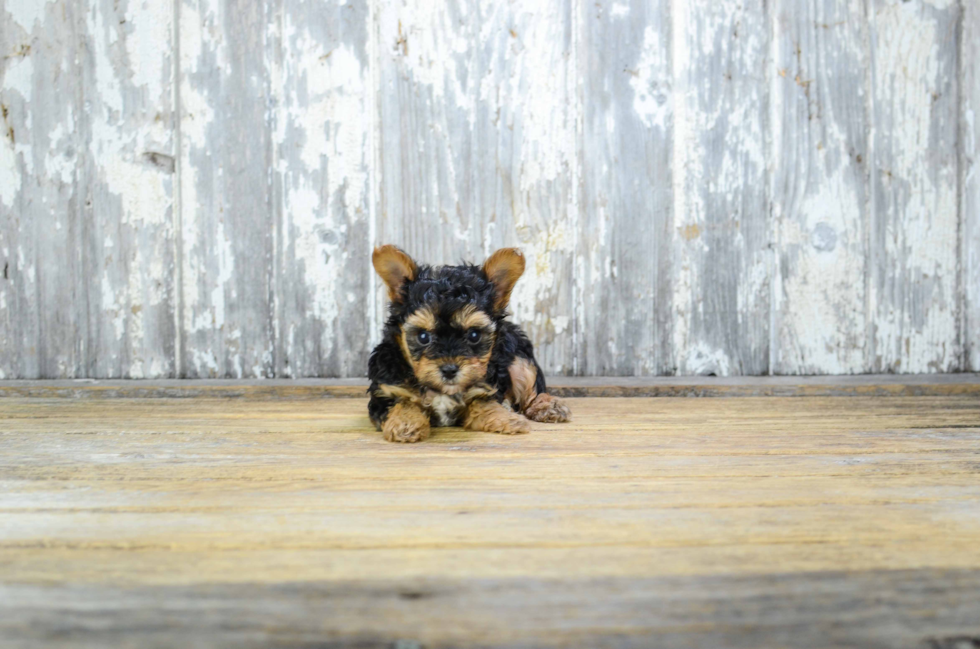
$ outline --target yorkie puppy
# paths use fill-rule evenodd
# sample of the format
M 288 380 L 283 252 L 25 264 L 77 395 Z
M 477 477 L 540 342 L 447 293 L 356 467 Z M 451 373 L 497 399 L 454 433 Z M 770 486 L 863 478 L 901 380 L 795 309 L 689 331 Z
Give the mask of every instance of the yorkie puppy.
M 408 255 L 391 244 L 374 249 L 373 266 L 387 286 L 391 306 L 381 342 L 373 351 L 369 361 L 369 417 L 389 442 L 417 442 L 428 438 L 431 426 L 463 425 L 466 429 L 508 434 L 529 432 L 528 419 L 541 422 L 567 422 L 571 411 L 561 400 L 546 393 L 545 378 L 534 357 L 532 344 L 520 328 L 506 319 L 510 294 L 525 268 L 524 255 L 516 248 L 499 249 L 480 267 L 468 264 L 438 267 L 418 266 Z

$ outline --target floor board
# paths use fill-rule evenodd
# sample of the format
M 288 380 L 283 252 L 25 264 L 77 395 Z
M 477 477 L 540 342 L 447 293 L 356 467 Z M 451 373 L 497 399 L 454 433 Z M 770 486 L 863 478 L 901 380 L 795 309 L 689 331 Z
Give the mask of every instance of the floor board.
M 535 425 L 533 433 L 515 438 L 441 428 L 423 445 L 388 445 L 367 423 L 364 399 L 0 399 L 0 647 L 239 647 L 826 646 L 980 647 L 980 399 L 970 394 L 924 397 L 572 398 L 575 420 L 568 425 Z

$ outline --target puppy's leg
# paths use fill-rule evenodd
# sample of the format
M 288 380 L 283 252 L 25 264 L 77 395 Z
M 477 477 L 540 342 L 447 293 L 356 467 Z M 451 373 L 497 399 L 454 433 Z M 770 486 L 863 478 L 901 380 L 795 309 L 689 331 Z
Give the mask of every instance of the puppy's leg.
M 381 431 L 383 424 L 392 408 L 397 403 L 395 399 L 382 396 L 376 393 L 372 393 L 368 406 L 368 411 L 370 420 L 375 426 L 378 431 Z
M 370 388 L 371 396 L 368 407 L 371 420 L 388 441 L 409 443 L 421 441 L 427 438 L 430 432 L 430 420 L 421 404 L 421 395 L 413 389 L 403 385 L 381 384 L 374 382 Z
M 410 443 L 422 441 L 429 437 L 430 431 L 430 423 L 429 418 L 417 403 L 409 401 L 398 401 L 389 411 L 382 427 L 382 431 L 386 440 L 391 442 Z
M 529 432 L 530 427 L 526 418 L 514 412 L 502 404 L 492 399 L 479 399 L 469 403 L 464 421 L 465 429 L 504 434 L 520 434 Z
M 570 410 L 563 400 L 546 393 L 541 393 L 536 395 L 534 399 L 527 407 L 524 413 L 528 418 L 538 422 L 555 423 L 563 423 L 571 420 L 571 414 Z
M 511 389 L 507 396 L 527 418 L 540 422 L 553 423 L 569 422 L 571 418 L 570 410 L 563 400 L 546 393 L 538 393 L 536 389 L 537 377 L 537 370 L 533 362 L 517 356 L 507 370 L 511 379 Z

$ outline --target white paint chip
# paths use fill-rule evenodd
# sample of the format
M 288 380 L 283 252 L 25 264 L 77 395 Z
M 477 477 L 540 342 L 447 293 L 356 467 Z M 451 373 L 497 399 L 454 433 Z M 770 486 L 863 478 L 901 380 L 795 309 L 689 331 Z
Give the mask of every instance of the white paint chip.
M 47 5 L 53 2 L 53 0 L 7 0 L 5 7 L 7 12 L 13 20 L 16 23 L 28 33 L 32 33 L 36 23 L 42 20 L 46 11 Z

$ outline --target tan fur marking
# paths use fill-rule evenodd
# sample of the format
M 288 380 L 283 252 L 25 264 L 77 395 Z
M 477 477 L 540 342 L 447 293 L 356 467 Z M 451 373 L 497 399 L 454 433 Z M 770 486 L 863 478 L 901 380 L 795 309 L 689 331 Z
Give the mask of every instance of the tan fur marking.
M 484 382 L 480 382 L 468 389 L 463 396 L 464 402 L 468 404 L 476 400 L 483 399 L 488 399 L 494 396 L 497 391 L 495 388 Z
M 414 370 L 416 378 L 421 384 L 441 391 L 443 387 L 443 383 L 440 366 L 447 361 L 442 359 L 436 360 L 423 357 L 415 364 Z
M 429 417 L 416 403 L 399 401 L 390 410 L 382 428 L 385 439 L 390 442 L 409 443 L 422 441 L 429 437 L 430 431 Z
M 389 398 L 408 401 L 408 402 L 421 403 L 421 396 L 411 390 L 400 386 L 388 384 L 380 384 L 374 393 L 376 396 Z
M 481 381 L 485 378 L 491 353 L 488 353 L 481 357 L 461 357 L 456 360 L 460 368 L 458 375 L 457 382 L 460 387 L 465 389 Z
M 431 331 L 436 328 L 436 317 L 427 307 L 423 307 L 413 313 L 405 319 L 405 324 L 424 330 Z
M 372 257 L 373 266 L 388 288 L 388 293 L 390 301 L 397 301 L 400 297 L 401 289 L 405 282 L 414 280 L 418 270 L 416 264 L 406 253 L 394 246 L 389 244 L 374 249 Z
M 460 328 L 466 330 L 473 328 L 493 330 L 493 323 L 489 316 L 472 305 L 466 305 L 459 311 L 453 315 L 453 323 Z
M 464 425 L 467 429 L 502 434 L 521 434 L 530 432 L 530 425 L 527 419 L 509 409 L 502 404 L 492 400 L 479 399 L 470 403 L 464 419 Z
M 501 310 L 507 307 L 512 289 L 525 270 L 525 260 L 522 252 L 516 248 L 504 248 L 496 251 L 486 260 L 482 269 L 495 288 L 495 308 Z
M 463 356 L 447 358 L 431 359 L 423 357 L 413 367 L 417 380 L 424 385 L 448 395 L 458 394 L 485 378 L 491 353 L 476 358 Z M 459 369 L 456 377 L 452 383 L 446 383 L 443 379 L 440 367 L 447 362 L 452 362 L 458 365 Z
M 535 386 L 537 377 L 537 370 L 533 363 L 524 358 L 516 357 L 507 370 L 511 380 L 511 388 L 506 396 L 521 412 L 525 411 L 537 395 Z
M 563 400 L 546 393 L 537 394 L 524 412 L 525 416 L 535 421 L 549 423 L 561 423 L 571 421 L 571 414 L 570 410 Z

